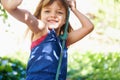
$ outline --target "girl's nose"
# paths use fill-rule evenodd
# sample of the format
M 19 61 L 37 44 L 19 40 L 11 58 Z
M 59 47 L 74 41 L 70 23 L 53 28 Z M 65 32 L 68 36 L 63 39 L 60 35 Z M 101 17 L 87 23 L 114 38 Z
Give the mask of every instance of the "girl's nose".
M 51 12 L 50 16 L 53 18 L 56 18 L 56 12 Z

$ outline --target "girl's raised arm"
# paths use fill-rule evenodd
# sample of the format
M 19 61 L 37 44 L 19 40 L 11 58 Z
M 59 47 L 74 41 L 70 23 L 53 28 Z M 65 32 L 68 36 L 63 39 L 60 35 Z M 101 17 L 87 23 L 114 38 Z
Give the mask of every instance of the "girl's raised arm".
M 72 11 L 76 16 L 79 20 L 82 25 L 82 27 L 69 33 L 68 35 L 67 44 L 68 46 L 78 41 L 84 37 L 88 34 L 93 30 L 94 26 L 90 20 L 80 12 L 76 9 L 76 0 L 67 0 L 70 7 Z
M 42 23 L 39 19 L 39 22 L 37 18 L 36 18 L 29 12 L 26 10 L 20 9 L 17 7 L 21 4 L 22 0 L 1 0 L 1 2 L 5 10 L 14 17 L 20 21 L 28 25 L 29 27 L 32 31 L 32 32 L 37 34 L 37 33 L 41 31 L 39 30 L 42 30 L 44 26 L 43 21 Z

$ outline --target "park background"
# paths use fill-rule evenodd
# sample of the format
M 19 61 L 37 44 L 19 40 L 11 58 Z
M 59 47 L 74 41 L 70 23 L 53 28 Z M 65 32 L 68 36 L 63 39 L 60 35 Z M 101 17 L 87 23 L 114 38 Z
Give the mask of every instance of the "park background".
M 119 24 L 120 18 L 120 13 L 119 15 L 120 7 L 120 0 L 76 0 L 77 2 L 77 8 L 90 19 L 93 23 L 95 27 L 93 31 L 83 39 L 69 47 L 68 54 L 69 57 L 68 62 L 68 80 L 120 80 L 120 22 Z M 28 39 L 29 38 L 24 38 L 24 34 L 27 27 L 26 25 L 18 21 L 11 16 L 7 13 L 4 10 L 0 4 L 0 80 L 10 80 L 14 79 L 15 80 L 24 80 L 25 78 L 25 70 L 29 55 L 29 47 L 30 43 Z M 33 13 L 37 4 L 39 0 L 23 0 L 23 2 L 19 7 L 26 9 L 27 9 L 32 13 Z M 79 28 L 81 24 L 80 23 L 72 12 L 71 11 L 70 20 L 71 25 L 75 26 L 74 29 L 75 29 Z

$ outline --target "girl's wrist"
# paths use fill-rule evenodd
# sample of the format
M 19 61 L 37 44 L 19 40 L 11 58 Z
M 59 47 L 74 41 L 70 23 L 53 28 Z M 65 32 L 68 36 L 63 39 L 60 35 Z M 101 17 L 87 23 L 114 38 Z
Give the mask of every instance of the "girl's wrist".
M 71 8 L 72 12 L 74 12 L 78 10 L 75 8 Z

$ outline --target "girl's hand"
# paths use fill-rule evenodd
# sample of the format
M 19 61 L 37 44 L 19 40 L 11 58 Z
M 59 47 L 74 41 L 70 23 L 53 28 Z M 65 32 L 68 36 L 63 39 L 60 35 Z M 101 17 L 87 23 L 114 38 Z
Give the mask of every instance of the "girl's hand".
M 21 4 L 22 0 L 1 0 L 1 2 L 5 9 L 11 9 L 9 10 L 15 9 Z
M 76 0 L 67 0 L 68 4 L 70 7 L 72 11 L 76 9 Z

